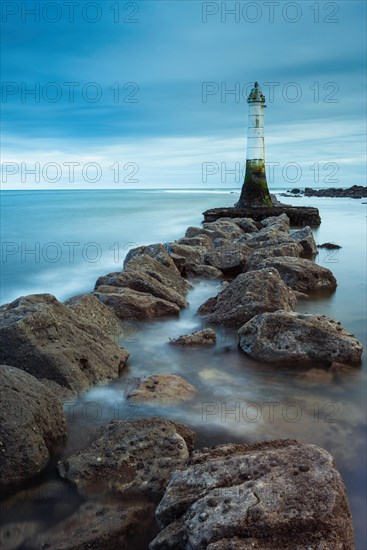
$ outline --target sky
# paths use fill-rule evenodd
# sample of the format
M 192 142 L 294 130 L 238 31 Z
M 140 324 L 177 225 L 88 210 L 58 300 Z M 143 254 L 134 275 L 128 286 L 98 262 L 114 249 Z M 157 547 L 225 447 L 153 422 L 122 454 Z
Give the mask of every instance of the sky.
M 270 1 L 222 2 L 138 0 L 133 2 L 115 1 L 3 1 L 1 5 L 2 35 L 2 136 L 2 189 L 68 189 L 194 187 L 241 187 L 246 157 L 247 107 L 246 99 L 254 81 L 258 81 L 267 100 L 265 116 L 265 149 L 269 187 L 344 187 L 356 184 L 365 185 L 366 119 L 366 2 L 357 0 L 337 1 Z

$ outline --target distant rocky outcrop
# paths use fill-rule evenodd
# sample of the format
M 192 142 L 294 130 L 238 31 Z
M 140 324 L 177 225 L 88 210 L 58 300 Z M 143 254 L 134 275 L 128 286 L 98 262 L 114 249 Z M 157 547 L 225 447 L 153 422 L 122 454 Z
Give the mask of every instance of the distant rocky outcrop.
M 315 189 L 306 187 L 304 191 L 304 195 L 308 197 L 316 196 L 317 197 L 329 197 L 336 198 L 340 197 L 359 198 L 367 198 L 367 186 L 354 185 L 349 188 L 339 188 Z
M 317 446 L 304 444 L 289 440 L 264 442 L 252 445 L 222 445 L 212 448 L 206 448 L 194 452 L 186 468 L 174 473 L 156 512 L 157 523 L 162 530 L 150 544 L 150 550 L 184 550 L 205 548 L 209 550 L 251 549 L 268 550 L 303 550 L 315 548 L 354 550 L 352 522 L 345 487 L 331 455 Z

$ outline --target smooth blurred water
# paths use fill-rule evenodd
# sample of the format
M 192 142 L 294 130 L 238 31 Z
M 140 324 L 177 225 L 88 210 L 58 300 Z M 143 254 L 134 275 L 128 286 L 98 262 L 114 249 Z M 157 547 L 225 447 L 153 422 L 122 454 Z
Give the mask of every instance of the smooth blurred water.
M 250 361 L 237 347 L 236 331 L 217 328 L 217 346 L 207 349 L 179 349 L 168 344 L 169 339 L 201 328 L 202 324 L 196 312 L 199 305 L 220 290 L 216 281 L 204 281 L 195 285 L 187 297 L 191 305 L 176 319 L 167 319 L 151 322 L 128 322 L 118 341 L 131 352 L 127 370 L 119 380 L 109 385 L 92 389 L 64 407 L 69 419 L 69 437 L 67 453 L 83 446 L 89 433 L 112 418 L 132 418 L 156 414 L 187 423 L 198 433 L 197 445 L 211 445 L 228 441 L 249 442 L 275 438 L 293 438 L 322 446 L 332 453 L 347 486 L 356 533 L 356 549 L 361 550 L 366 547 L 366 371 L 365 362 L 348 376 L 335 381 L 305 380 L 301 369 L 275 367 Z M 129 247 L 145 243 L 170 241 L 183 235 L 188 225 L 199 225 L 202 211 L 211 207 L 232 205 L 238 196 L 226 190 L 211 192 L 154 191 L 58 192 L 8 193 L 3 198 L 4 226 L 3 241 L 19 243 L 20 250 L 2 263 L 3 302 L 30 292 L 52 292 L 60 299 L 92 289 L 96 278 L 103 273 L 121 268 L 123 257 Z M 336 252 L 321 251 L 316 261 L 332 270 L 338 281 L 338 289 L 331 295 L 315 294 L 297 305 L 297 310 L 328 315 L 340 321 L 366 345 L 366 206 L 363 199 L 281 198 L 285 202 L 318 206 L 323 223 L 315 232 L 316 242 L 335 242 L 343 247 Z M 194 400 L 176 406 L 132 406 L 124 397 L 129 377 L 154 373 L 175 373 L 186 379 L 199 390 Z M 65 253 L 58 262 L 36 261 L 29 257 L 22 263 L 20 242 L 26 242 L 29 247 L 35 242 L 53 242 L 61 244 L 70 241 L 81 242 L 79 253 L 71 264 Z M 87 262 L 81 253 L 82 244 L 98 243 L 103 254 L 97 263 Z M 110 247 L 119 242 L 120 258 L 115 258 Z

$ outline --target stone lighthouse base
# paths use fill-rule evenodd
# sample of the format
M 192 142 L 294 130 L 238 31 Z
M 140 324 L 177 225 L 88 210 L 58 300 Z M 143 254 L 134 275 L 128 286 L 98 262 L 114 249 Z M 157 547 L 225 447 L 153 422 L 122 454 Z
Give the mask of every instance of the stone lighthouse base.
M 242 218 L 246 217 L 251 218 L 255 221 L 260 221 L 269 216 L 277 216 L 284 213 L 289 217 L 291 226 L 294 227 L 305 227 L 303 226 L 317 227 L 321 224 L 321 220 L 318 209 L 313 207 L 304 207 L 292 206 L 279 203 L 275 205 L 267 207 L 248 207 L 244 208 L 230 207 L 217 208 L 208 210 L 203 213 L 205 222 L 211 222 L 223 217 L 232 218 Z

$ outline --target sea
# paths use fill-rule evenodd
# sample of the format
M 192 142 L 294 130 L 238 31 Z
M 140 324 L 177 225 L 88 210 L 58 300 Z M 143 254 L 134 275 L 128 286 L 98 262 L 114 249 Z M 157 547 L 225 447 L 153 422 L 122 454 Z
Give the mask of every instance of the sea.
M 81 448 L 94 430 L 112 419 L 128 419 L 157 415 L 188 424 L 197 434 L 197 446 L 208 446 L 227 442 L 246 443 L 278 438 L 289 438 L 321 446 L 332 454 L 346 486 L 353 518 L 357 550 L 366 549 L 366 394 L 367 380 L 365 351 L 362 364 L 338 379 L 313 377 L 301 368 L 272 366 L 252 361 L 238 349 L 235 330 L 217 328 L 217 345 L 209 349 L 179 349 L 169 345 L 169 339 L 201 329 L 203 325 L 196 312 L 201 303 L 221 290 L 218 281 L 196 282 L 188 295 L 190 306 L 182 311 L 179 318 L 145 322 L 127 321 L 115 340 L 131 352 L 127 368 L 119 380 L 104 386 L 95 387 L 64 405 L 69 423 L 69 433 L 66 454 Z M 203 219 L 202 212 L 210 208 L 233 205 L 239 198 L 239 189 L 204 189 L 5 191 L 1 192 L 1 304 L 8 303 L 22 295 L 37 293 L 51 293 L 62 301 L 77 294 L 91 292 L 98 276 L 122 269 L 123 259 L 130 249 L 140 245 L 158 242 L 168 243 L 183 236 L 188 226 L 199 226 Z M 314 232 L 316 243 L 334 242 L 342 247 L 336 251 L 320 250 L 315 261 L 333 272 L 339 283 L 334 293 L 315 293 L 297 304 L 297 311 L 327 315 L 339 321 L 366 346 L 366 199 L 303 197 L 280 197 L 283 203 L 319 207 L 322 223 Z M 53 525 L 78 505 L 78 497 L 72 489 L 58 478 L 54 467 L 50 467 L 32 486 L 2 503 L 2 526 L 21 522 L 36 522 L 41 530 Z M 154 373 L 172 373 L 180 375 L 198 389 L 194 400 L 175 406 L 131 406 L 125 398 L 130 378 Z M 35 486 L 55 488 L 35 497 Z M 271 189 L 277 195 L 287 189 Z

